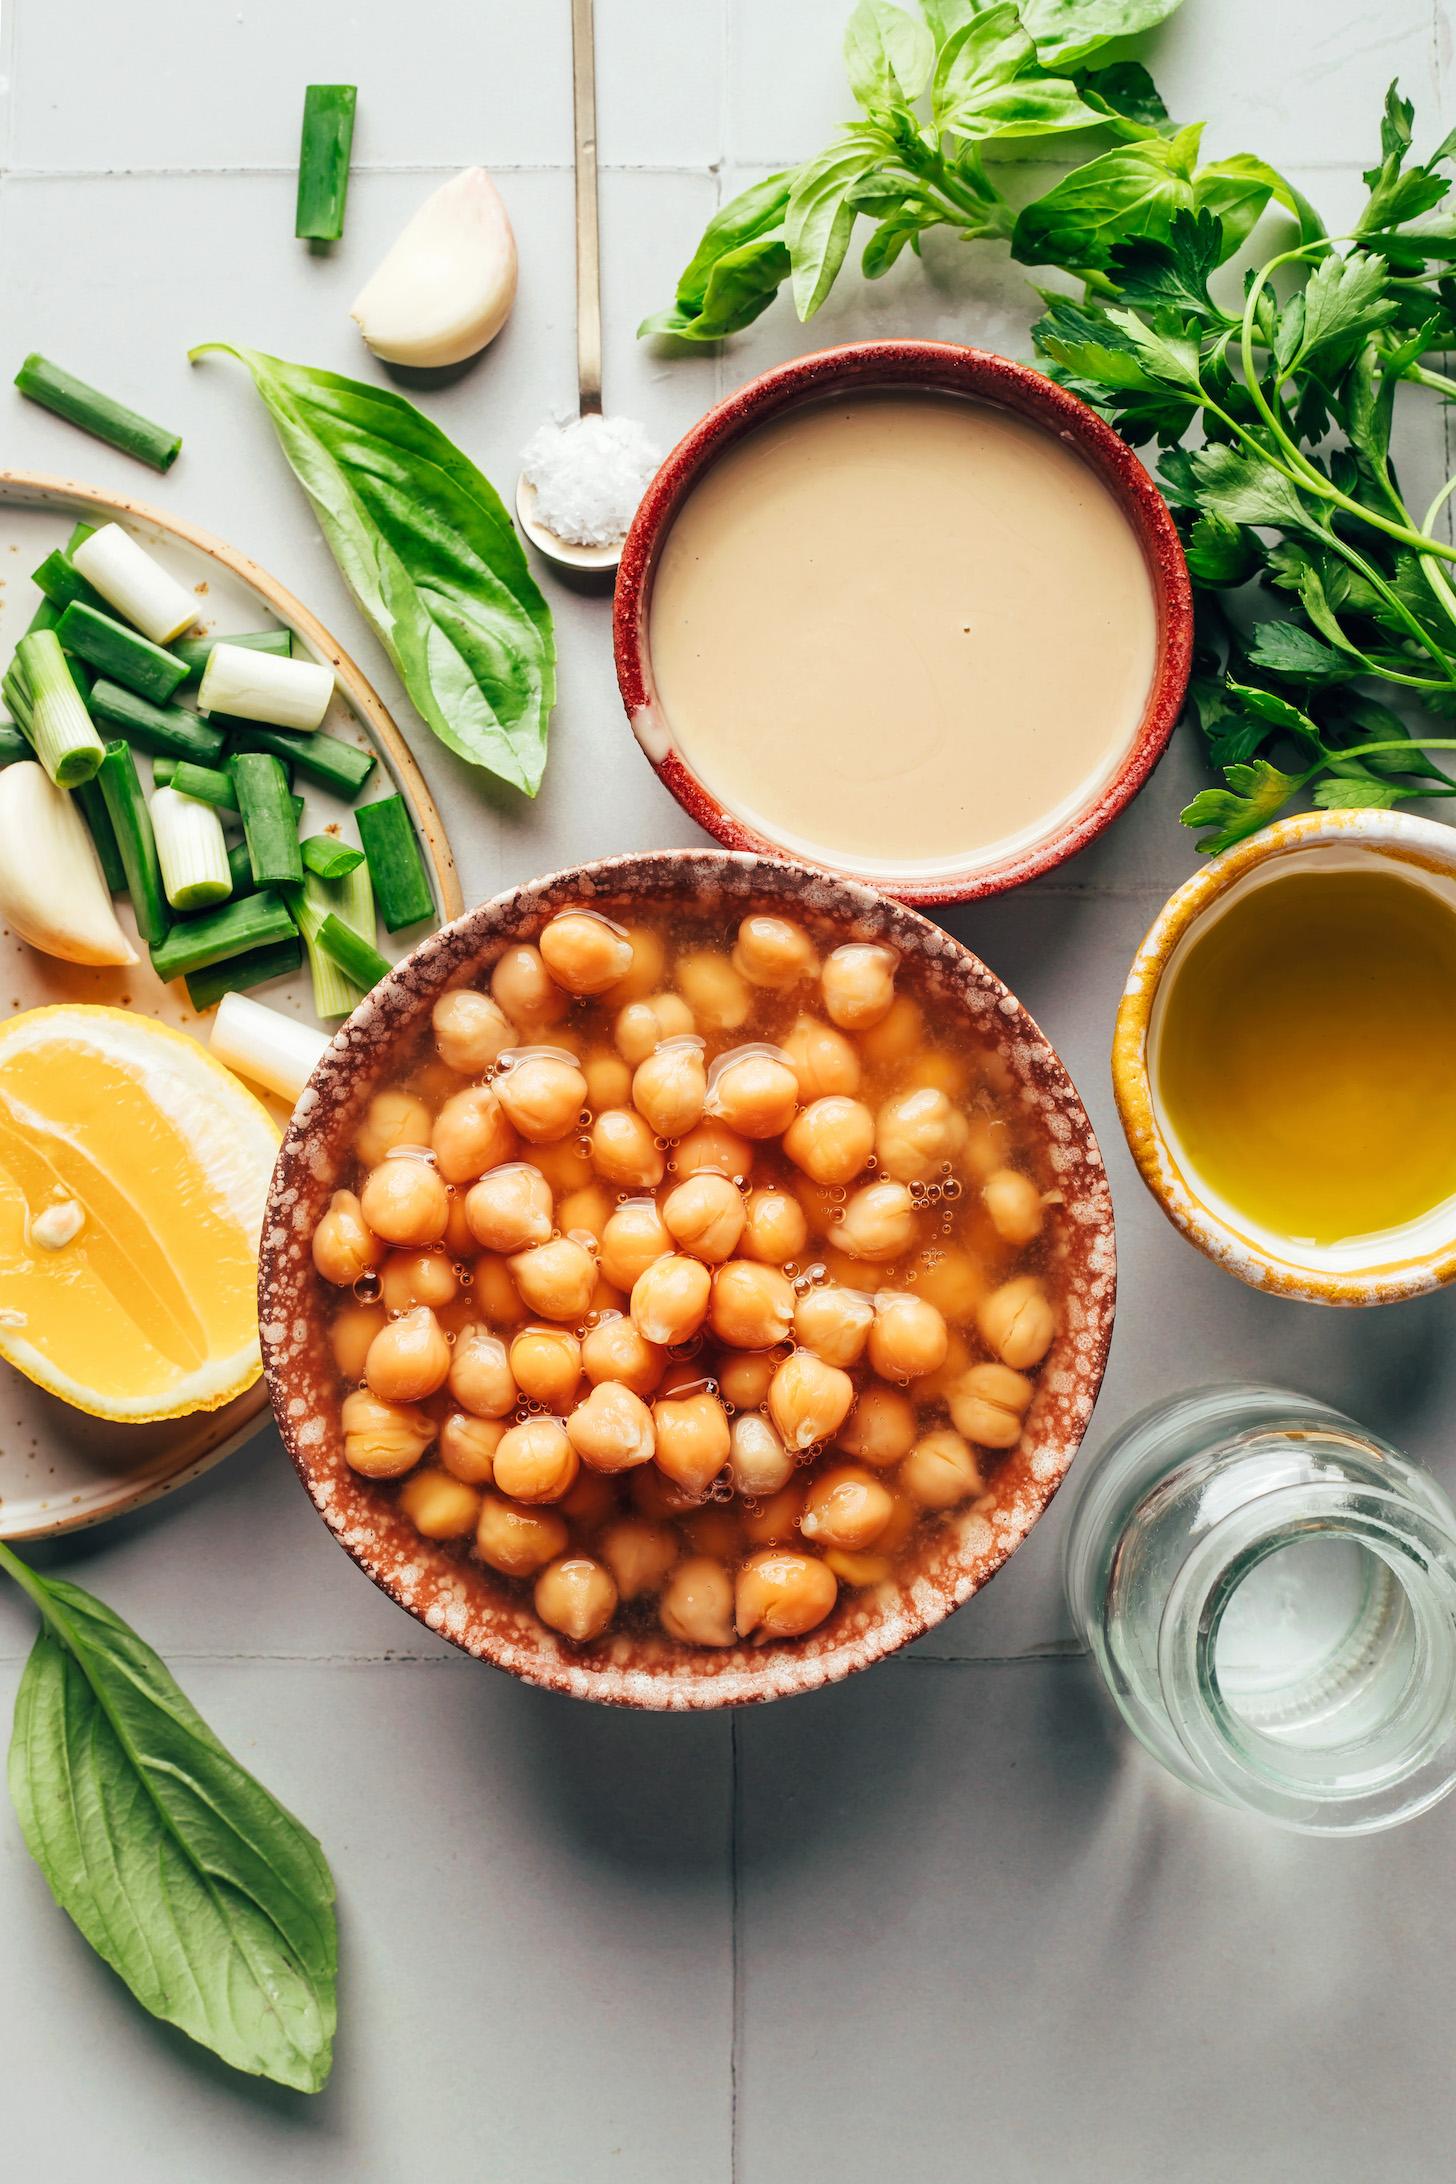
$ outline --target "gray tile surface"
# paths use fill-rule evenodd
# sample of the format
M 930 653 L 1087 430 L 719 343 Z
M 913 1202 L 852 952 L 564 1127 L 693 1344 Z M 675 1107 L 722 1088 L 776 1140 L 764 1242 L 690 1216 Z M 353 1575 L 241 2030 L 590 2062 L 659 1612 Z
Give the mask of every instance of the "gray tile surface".
M 0 1814 L 0 2024 L 7 2174 L 134 2184 L 388 2184 L 430 2173 L 517 2184 L 798 2184 L 931 2175 L 1025 2183 L 1420 2183 L 1451 2175 L 1449 1812 L 1358 1847 L 1283 1840 L 1177 1792 L 1115 1731 L 1071 1642 L 1059 1590 L 1060 1504 L 988 1591 L 914 1652 L 837 1692 L 725 1721 L 644 1721 L 554 1702 L 461 1659 L 372 1589 L 331 1542 L 269 1433 L 182 1497 L 35 1556 L 98 1591 L 154 1640 L 222 1734 L 321 1833 L 341 1883 L 345 1974 L 338 2072 L 315 2103 L 239 2082 L 142 2017 L 71 1932 Z M 246 547 L 319 608 L 400 703 L 236 369 L 186 366 L 188 343 L 217 334 L 342 370 L 369 370 L 346 314 L 357 285 L 433 180 L 476 158 L 496 168 L 522 243 L 522 294 L 508 329 L 480 365 L 423 397 L 443 425 L 506 487 L 524 436 L 573 385 L 566 0 L 414 0 L 404 14 L 371 1 L 0 0 L 0 322 L 11 352 L 38 345 L 183 429 L 186 456 L 154 495 Z M 837 50 L 849 0 L 599 0 L 608 397 L 669 443 L 721 389 L 819 342 L 908 329 L 1026 352 L 1029 294 L 1004 256 L 936 241 L 871 289 L 851 278 L 809 329 L 782 302 L 720 356 L 674 357 L 633 341 L 723 194 L 820 144 L 847 110 Z M 1430 1462 L 1451 1484 L 1451 1301 L 1345 1316 L 1252 1296 L 1184 1247 L 1137 1184 L 1112 1109 L 1105 1054 L 1125 966 L 1157 906 L 1193 864 L 1175 815 L 1202 775 L 1181 738 L 1132 812 L 1079 860 L 1021 896 L 947 917 L 1024 999 L 1068 1059 L 1103 1139 L 1118 1205 L 1122 1296 L 1111 1366 L 1084 1462 L 1129 1411 L 1168 1389 L 1227 1374 L 1273 1375 L 1328 1395 Z M 1208 150 L 1265 153 L 1339 218 L 1357 201 L 1385 81 L 1398 72 L 1429 138 L 1450 118 L 1452 0 L 1190 0 L 1150 49 L 1171 102 L 1209 120 Z M 541 799 L 491 798 L 420 734 L 419 753 L 449 817 L 469 896 L 602 851 L 695 839 L 625 736 L 609 661 L 605 601 L 556 591 L 563 687 Z M 357 80 L 362 99 L 347 241 L 313 257 L 290 236 L 298 86 L 312 76 Z M 132 468 L 9 396 L 0 382 L 0 460 L 136 487 Z M 1446 431 L 1425 411 L 1403 454 L 1415 493 L 1444 474 Z M 0 1719 L 31 1638 L 27 1612 L 0 1596 Z

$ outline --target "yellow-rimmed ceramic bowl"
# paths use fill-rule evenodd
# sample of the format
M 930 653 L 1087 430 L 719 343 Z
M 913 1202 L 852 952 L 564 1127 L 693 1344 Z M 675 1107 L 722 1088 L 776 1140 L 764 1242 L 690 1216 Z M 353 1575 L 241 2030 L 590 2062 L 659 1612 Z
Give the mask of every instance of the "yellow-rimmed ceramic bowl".
M 1296 861 L 1349 869 L 1376 864 L 1404 866 L 1410 877 L 1438 890 L 1456 913 L 1456 829 L 1390 811 L 1362 810 L 1306 814 L 1278 822 L 1209 863 L 1171 897 L 1147 934 L 1132 966 L 1118 1013 L 1112 1057 L 1114 1092 L 1130 1148 L 1145 1181 L 1173 1223 L 1197 1247 L 1249 1285 L 1308 1302 L 1361 1306 L 1399 1301 L 1440 1287 L 1456 1278 L 1456 1200 L 1449 1199 L 1398 1230 L 1328 1246 L 1298 1244 L 1262 1229 L 1204 1188 L 1192 1174 L 1159 1107 L 1157 1063 L 1161 1002 L 1196 932 L 1244 894 L 1287 872 Z

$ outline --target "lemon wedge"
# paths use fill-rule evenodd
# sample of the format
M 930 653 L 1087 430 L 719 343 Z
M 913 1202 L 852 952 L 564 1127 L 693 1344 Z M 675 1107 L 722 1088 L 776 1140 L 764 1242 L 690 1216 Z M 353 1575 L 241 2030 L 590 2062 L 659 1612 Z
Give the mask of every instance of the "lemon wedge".
M 258 1242 L 280 1134 L 263 1106 L 196 1043 L 168 1027 L 121 1009 L 67 1004 L 24 1012 L 0 1025 L 0 1355 L 39 1385 L 83 1411 L 115 1421 L 146 1422 L 219 1407 L 250 1386 L 261 1373 L 256 1302 Z

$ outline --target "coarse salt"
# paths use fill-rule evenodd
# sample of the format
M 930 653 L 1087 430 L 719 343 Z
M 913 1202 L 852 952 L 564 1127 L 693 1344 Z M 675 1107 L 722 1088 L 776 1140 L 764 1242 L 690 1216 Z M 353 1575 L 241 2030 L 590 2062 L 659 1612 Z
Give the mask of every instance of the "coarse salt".
M 540 426 L 523 451 L 523 475 L 536 494 L 535 519 L 563 542 L 583 546 L 608 546 L 624 537 L 646 488 L 662 459 L 643 426 L 633 419 L 592 414 L 564 421 L 554 420 Z

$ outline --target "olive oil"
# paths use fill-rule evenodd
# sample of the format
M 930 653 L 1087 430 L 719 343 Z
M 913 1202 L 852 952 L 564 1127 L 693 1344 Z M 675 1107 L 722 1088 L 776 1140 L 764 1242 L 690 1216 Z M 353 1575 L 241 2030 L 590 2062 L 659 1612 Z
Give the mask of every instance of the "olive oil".
M 1328 1246 L 1412 1223 L 1456 1192 L 1456 911 L 1429 885 L 1374 866 L 1290 873 L 1252 888 L 1193 938 L 1166 986 L 1159 1018 L 1157 1099 L 1191 1178 L 1257 1226 L 1301 1243 Z

